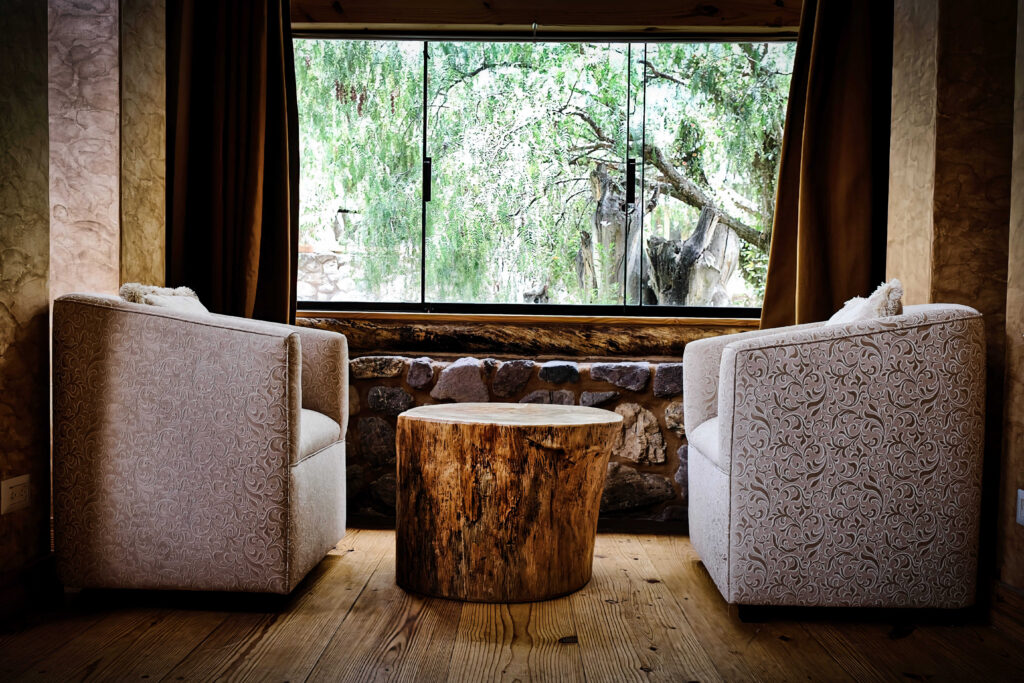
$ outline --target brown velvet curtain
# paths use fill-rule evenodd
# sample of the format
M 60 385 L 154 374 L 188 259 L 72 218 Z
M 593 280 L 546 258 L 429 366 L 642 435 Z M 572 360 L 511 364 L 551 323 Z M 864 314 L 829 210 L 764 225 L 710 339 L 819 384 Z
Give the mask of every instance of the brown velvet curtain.
M 782 148 L 766 289 L 761 318 L 762 329 L 827 319 L 851 297 L 867 295 L 885 276 L 893 19 L 892 1 L 804 0 Z
M 173 0 L 168 3 L 168 105 L 167 262 L 168 286 L 191 286 L 213 312 L 284 322 L 294 320 L 298 237 L 299 181 L 298 130 L 289 0 L 258 0 L 202 3 L 195 0 Z

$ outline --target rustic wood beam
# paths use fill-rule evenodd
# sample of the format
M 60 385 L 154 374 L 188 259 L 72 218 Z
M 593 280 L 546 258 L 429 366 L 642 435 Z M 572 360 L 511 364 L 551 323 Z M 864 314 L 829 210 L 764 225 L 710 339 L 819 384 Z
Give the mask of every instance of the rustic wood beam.
M 689 341 L 758 328 L 758 319 L 632 318 L 628 317 L 506 316 L 453 315 L 413 313 L 391 314 L 356 312 L 330 312 L 302 311 L 299 315 L 299 325 L 336 331 L 346 335 L 351 353 L 392 353 L 416 355 L 452 352 L 500 356 L 542 356 L 584 358 L 672 358 L 681 356 L 685 344 Z
M 291 11 L 293 27 L 300 30 L 324 29 L 407 32 L 481 31 L 532 32 L 536 23 L 537 35 L 548 32 L 567 32 L 658 33 L 688 31 L 715 33 L 795 32 L 798 27 L 802 0 L 720 0 L 716 2 L 692 1 L 669 3 L 652 0 L 636 0 L 627 4 L 617 0 L 568 0 L 557 2 L 542 0 L 507 1 L 449 0 L 427 3 L 410 3 L 399 0 L 292 0 Z

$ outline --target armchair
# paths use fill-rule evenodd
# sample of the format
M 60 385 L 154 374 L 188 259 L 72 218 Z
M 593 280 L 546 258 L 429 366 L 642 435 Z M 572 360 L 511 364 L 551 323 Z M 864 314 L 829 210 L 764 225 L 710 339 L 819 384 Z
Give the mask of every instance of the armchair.
M 984 332 L 980 313 L 958 305 L 907 306 L 903 315 L 831 326 L 819 323 L 719 337 L 690 343 L 684 351 L 684 418 L 689 450 L 690 540 L 728 603 L 757 605 L 963 608 L 973 603 L 975 594 L 984 414 Z
M 186 313 L 94 295 L 74 294 L 56 299 L 53 314 L 53 448 L 55 543 L 59 575 L 67 586 L 288 593 L 345 533 L 345 433 L 347 422 L 347 347 L 344 335 L 225 316 Z

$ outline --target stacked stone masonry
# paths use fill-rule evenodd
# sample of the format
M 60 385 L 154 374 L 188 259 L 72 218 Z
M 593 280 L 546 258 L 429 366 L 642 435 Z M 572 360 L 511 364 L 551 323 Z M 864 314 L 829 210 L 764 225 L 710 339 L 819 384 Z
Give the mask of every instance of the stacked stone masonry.
M 397 414 L 414 406 L 445 402 L 492 401 L 597 406 L 623 415 L 622 429 L 615 441 L 601 508 L 602 519 L 620 518 L 679 524 L 686 523 L 687 488 L 686 479 L 687 458 L 682 411 L 682 363 L 610 362 L 581 363 L 565 360 L 502 359 L 467 357 L 437 358 L 372 355 L 356 357 L 350 363 L 350 427 L 348 433 L 348 486 L 350 513 L 355 519 L 393 518 L 395 495 L 395 423 Z

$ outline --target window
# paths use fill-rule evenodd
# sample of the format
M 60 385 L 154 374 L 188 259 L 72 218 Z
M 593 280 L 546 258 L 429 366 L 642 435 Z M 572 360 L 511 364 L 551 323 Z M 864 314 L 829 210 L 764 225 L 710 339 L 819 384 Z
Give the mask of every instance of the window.
M 299 301 L 347 307 L 420 310 L 567 310 L 679 315 L 729 307 L 731 314 L 756 314 L 763 295 L 777 172 L 794 45 L 787 42 L 626 43 L 417 41 L 336 39 L 295 39 L 301 147 Z

